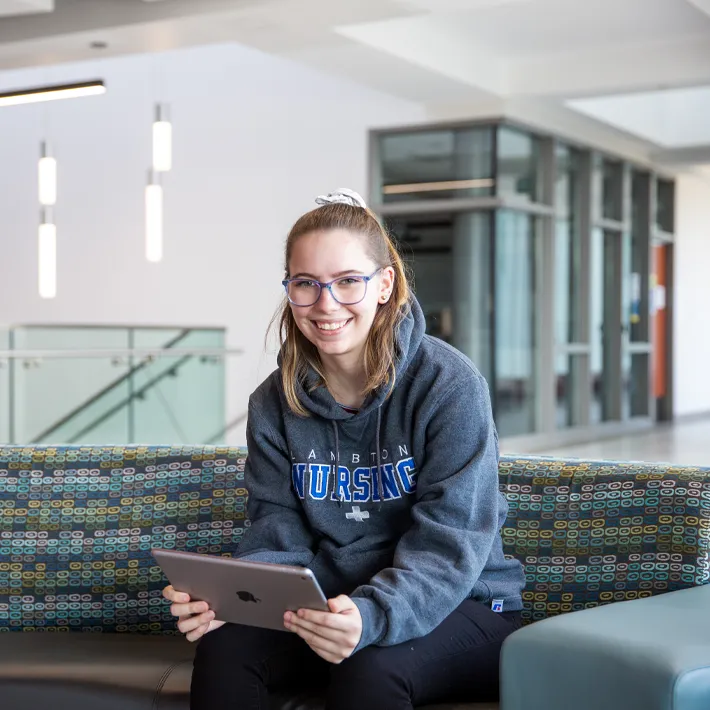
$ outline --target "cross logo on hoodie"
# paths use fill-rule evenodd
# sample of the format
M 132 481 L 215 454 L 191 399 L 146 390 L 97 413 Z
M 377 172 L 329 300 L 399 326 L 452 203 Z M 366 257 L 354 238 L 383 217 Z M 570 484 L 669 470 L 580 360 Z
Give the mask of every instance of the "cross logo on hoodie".
M 361 511 L 359 506 L 355 506 L 352 508 L 352 512 L 346 514 L 346 518 L 359 522 L 363 522 L 370 517 L 370 513 L 367 511 Z

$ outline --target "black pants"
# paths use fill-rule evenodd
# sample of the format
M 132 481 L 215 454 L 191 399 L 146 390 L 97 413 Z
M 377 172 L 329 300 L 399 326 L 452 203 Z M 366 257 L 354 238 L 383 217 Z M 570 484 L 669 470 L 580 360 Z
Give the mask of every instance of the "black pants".
M 427 636 L 394 646 L 384 647 L 371 646 L 361 650 L 338 665 L 327 663 L 316 654 L 294 633 L 227 624 L 203 637 L 197 646 L 191 689 L 191 710 L 268 710 L 268 691 L 326 690 L 326 710 L 410 710 L 414 706 L 447 701 L 493 702 L 498 698 L 500 649 L 504 639 L 521 625 L 520 612 L 495 613 L 482 604 L 470 600 L 465 602 Z

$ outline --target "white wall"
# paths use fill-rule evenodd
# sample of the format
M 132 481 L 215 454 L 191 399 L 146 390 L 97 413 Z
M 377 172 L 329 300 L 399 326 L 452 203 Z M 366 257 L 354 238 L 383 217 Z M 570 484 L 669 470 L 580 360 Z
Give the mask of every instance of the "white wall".
M 676 211 L 675 283 L 675 353 L 674 357 L 675 413 L 681 415 L 710 412 L 710 377 L 707 372 L 710 361 L 710 327 L 707 316 L 710 300 L 710 179 L 685 173 L 677 178 Z
M 248 395 L 274 366 L 273 354 L 264 354 L 263 334 L 281 295 L 283 239 L 294 220 L 313 205 L 313 197 L 340 185 L 366 191 L 367 128 L 415 122 L 424 117 L 422 107 L 234 44 L 185 50 L 157 56 L 135 56 L 51 68 L 0 73 L 0 89 L 96 78 L 105 78 L 109 92 L 103 97 L 1 109 L 0 118 L 0 323 L 70 323 L 226 325 L 230 345 L 247 351 L 229 369 L 228 418 L 244 412 Z M 153 103 L 163 99 L 171 103 L 175 140 L 174 171 L 165 179 L 165 259 L 159 266 L 145 262 L 143 247 L 143 191 L 150 158 Z M 36 235 L 38 218 L 36 168 L 40 140 L 46 136 L 54 143 L 59 163 L 59 202 L 55 212 L 59 235 L 58 297 L 48 302 L 38 298 L 36 280 Z M 231 441 L 244 441 L 241 429 Z

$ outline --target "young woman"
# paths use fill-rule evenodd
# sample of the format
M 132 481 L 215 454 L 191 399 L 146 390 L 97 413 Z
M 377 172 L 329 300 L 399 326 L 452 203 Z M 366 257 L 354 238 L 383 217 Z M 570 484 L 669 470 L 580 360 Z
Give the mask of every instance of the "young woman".
M 250 523 L 236 555 L 243 559 L 310 567 L 329 599 L 329 613 L 306 610 L 284 614 L 284 632 L 220 623 L 206 606 L 169 587 L 163 592 L 189 641 L 201 640 L 196 650 L 191 693 L 191 710 L 266 710 L 269 691 L 326 687 L 326 710 L 405 710 L 421 704 L 457 699 L 485 701 L 497 697 L 499 652 L 504 639 L 519 626 L 524 575 L 520 562 L 504 557 L 500 532 L 508 507 L 498 488 L 498 446 L 486 382 L 465 355 L 424 333 L 424 316 L 411 292 L 401 258 L 386 232 L 358 194 L 344 188 L 316 200 L 320 206 L 300 217 L 286 242 L 286 299 L 280 316 L 281 346 L 278 369 L 250 396 L 246 474 Z

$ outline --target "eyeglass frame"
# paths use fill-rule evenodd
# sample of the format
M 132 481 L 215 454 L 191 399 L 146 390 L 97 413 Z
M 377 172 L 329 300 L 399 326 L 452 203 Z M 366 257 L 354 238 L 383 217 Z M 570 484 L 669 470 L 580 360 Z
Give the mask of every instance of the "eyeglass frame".
M 311 307 L 317 304 L 323 293 L 323 289 L 326 288 L 335 302 L 341 305 L 347 306 L 360 304 L 366 298 L 368 289 L 368 284 L 377 274 L 385 268 L 381 266 L 368 276 L 356 274 L 349 276 L 342 276 L 327 282 L 321 282 L 315 279 L 301 277 L 283 280 L 282 285 L 284 286 L 288 302 L 292 305 L 298 307 Z M 349 278 L 354 278 L 362 280 L 365 285 L 365 292 L 360 300 L 352 303 L 343 303 L 333 294 L 332 286 L 335 282 Z M 312 303 L 307 305 L 294 303 L 291 299 L 288 292 L 289 284 L 295 282 L 304 281 L 311 282 L 319 286 L 319 292 L 316 300 Z

